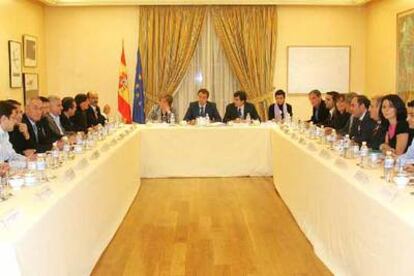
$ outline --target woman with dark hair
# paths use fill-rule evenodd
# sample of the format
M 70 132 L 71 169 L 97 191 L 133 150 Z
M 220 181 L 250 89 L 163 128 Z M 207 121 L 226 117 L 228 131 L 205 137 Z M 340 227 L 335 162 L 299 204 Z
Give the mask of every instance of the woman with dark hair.
M 346 125 L 350 117 L 350 113 L 347 112 L 346 107 L 346 99 L 345 94 L 338 94 L 335 99 L 335 108 L 332 115 L 331 124 L 329 127 L 331 127 L 336 130 L 338 130 L 343 129 Z
M 369 110 L 371 119 L 375 121 L 377 123 L 375 128 L 374 128 L 371 141 L 370 146 L 373 150 L 379 150 L 380 146 L 385 142 L 385 138 L 387 130 L 387 128 L 384 121 L 381 120 L 380 115 L 380 111 L 382 99 L 382 96 L 375 96 L 371 98 L 371 104 Z
M 381 121 L 385 123 L 386 130 L 385 143 L 381 145 L 380 149 L 384 152 L 388 151 L 392 151 L 394 154 L 399 155 L 405 153 L 408 147 L 409 131 L 409 126 L 407 120 L 407 110 L 403 101 L 398 95 L 391 94 L 383 97 L 381 104 L 381 110 L 380 117 Z
M 80 93 L 82 94 L 77 94 L 74 99 L 76 103 L 77 108 L 76 109 L 75 116 L 71 118 L 75 128 L 75 131 L 82 131 L 86 133 L 89 127 L 92 127 L 88 125 L 86 110 L 89 108 L 89 101 L 87 96 L 88 95 Z

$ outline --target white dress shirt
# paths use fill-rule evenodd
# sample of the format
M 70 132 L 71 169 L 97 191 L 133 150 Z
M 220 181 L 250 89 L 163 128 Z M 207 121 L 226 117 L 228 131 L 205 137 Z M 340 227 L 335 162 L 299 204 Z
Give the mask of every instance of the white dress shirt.
M 49 113 L 52 118 L 56 124 L 58 128 L 61 135 L 65 135 L 64 134 L 63 128 L 60 121 L 60 116 L 55 116 L 54 114 L 50 113 Z
M 5 161 L 12 162 L 17 165 L 15 166 L 18 167 L 25 166 L 26 162 L 26 157 L 15 152 L 12 145 L 9 140 L 9 137 L 8 132 L 4 131 L 0 126 L 0 161 L 4 162 Z

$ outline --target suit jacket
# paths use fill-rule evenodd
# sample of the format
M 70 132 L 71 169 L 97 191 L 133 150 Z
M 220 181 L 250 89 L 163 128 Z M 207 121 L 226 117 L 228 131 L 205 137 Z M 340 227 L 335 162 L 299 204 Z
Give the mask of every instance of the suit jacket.
M 29 140 L 22 140 L 18 141 L 22 144 L 15 145 L 21 152 L 27 149 L 35 149 L 37 153 L 43 153 L 52 149 L 53 146 L 52 135 L 49 128 L 45 125 L 45 121 L 43 120 L 35 123 L 37 127 L 38 138 L 36 141 L 36 137 L 34 129 L 28 117 L 24 113 L 22 123 L 26 123 L 30 137 Z
M 76 127 L 72 119 L 67 117 L 66 116 L 63 112 L 60 116 L 60 118 L 61 124 L 64 129 L 66 135 L 67 134 L 73 132 L 77 132 Z
M 226 122 L 234 120 L 238 118 L 239 118 L 238 112 L 238 108 L 233 103 L 229 104 L 228 104 L 226 108 L 226 112 L 224 117 L 223 122 Z M 260 118 L 255 107 L 252 103 L 245 102 L 244 107 L 244 115 L 242 119 L 245 119 L 247 114 L 249 113 L 252 120 L 260 120 Z
M 185 122 L 186 121 L 190 121 L 196 119 L 196 118 L 201 116 L 200 111 L 199 105 L 198 101 L 195 102 L 191 102 L 184 117 Z M 215 103 L 211 102 L 207 102 L 205 108 L 204 113 L 209 115 L 209 118 L 213 121 L 217 122 L 221 122 L 221 117 L 218 111 Z
M 270 105 L 268 109 L 268 119 L 271 120 L 275 119 L 275 103 L 274 103 Z M 286 104 L 287 110 L 291 117 L 293 116 L 292 107 L 290 104 Z M 283 112 L 283 105 L 281 109 L 280 109 L 282 112 L 282 119 L 284 119 L 285 115 Z
M 59 128 L 52 116 L 49 114 L 47 114 L 44 118 L 44 120 L 48 127 L 52 136 L 52 138 L 53 142 L 54 142 L 62 138 L 63 136 L 61 133 Z M 62 125 L 61 125 L 63 133 L 65 132 Z
M 86 111 L 83 111 L 79 109 L 77 109 L 75 114 L 71 119 L 73 123 L 75 131 L 80 131 L 87 132 L 88 128 L 93 126 L 88 124 L 88 123 Z
M 17 126 L 15 126 L 14 130 L 10 132 L 9 133 L 9 140 L 12 145 L 14 150 L 19 154 L 23 154 L 23 151 L 27 149 L 29 149 L 29 145 L 23 134 L 19 131 L 19 127 Z
M 89 127 L 99 125 L 97 124 L 105 125 L 105 117 L 102 116 L 99 106 L 96 107 L 96 114 L 94 110 L 91 105 L 86 111 L 87 121 Z
M 368 145 L 372 144 L 374 129 L 376 128 L 377 124 L 375 121 L 370 118 L 369 112 L 367 112 L 362 120 L 362 121 L 358 118 L 353 122 L 350 133 L 350 138 L 354 140 L 356 143 L 360 144 L 364 141 L 366 141 Z
M 318 108 L 313 108 L 312 116 L 310 120 L 312 122 L 317 125 L 324 125 L 325 123 L 329 123 L 330 114 L 329 110 L 326 106 L 325 102 L 322 99 L 321 103 Z

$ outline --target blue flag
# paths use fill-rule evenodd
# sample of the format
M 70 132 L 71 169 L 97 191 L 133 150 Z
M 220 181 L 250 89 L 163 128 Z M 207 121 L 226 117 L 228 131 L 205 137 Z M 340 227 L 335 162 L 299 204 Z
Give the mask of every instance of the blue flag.
M 145 122 L 145 116 L 144 105 L 145 101 L 144 92 L 144 85 L 142 77 L 142 70 L 141 57 L 139 49 L 138 48 L 137 60 L 136 73 L 135 82 L 134 93 L 133 114 L 133 121 L 137 123 L 144 124 Z

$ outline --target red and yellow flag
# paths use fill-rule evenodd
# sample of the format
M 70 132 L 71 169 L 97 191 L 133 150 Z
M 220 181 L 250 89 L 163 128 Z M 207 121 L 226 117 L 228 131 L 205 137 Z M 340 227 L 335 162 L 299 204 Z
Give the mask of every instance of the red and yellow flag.
M 118 99 L 118 110 L 122 117 L 125 123 L 131 123 L 131 113 L 130 94 L 128 86 L 128 80 L 126 63 L 124 50 L 124 46 L 122 44 L 122 49 L 120 69 L 119 76 Z

